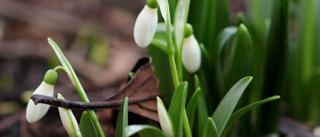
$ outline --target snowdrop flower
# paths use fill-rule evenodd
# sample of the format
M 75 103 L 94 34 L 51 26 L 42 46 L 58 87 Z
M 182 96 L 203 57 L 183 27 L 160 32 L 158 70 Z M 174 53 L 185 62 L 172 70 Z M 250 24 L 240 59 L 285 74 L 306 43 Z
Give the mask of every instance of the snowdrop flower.
M 156 0 L 148 0 L 146 4 L 142 10 L 139 14 L 136 20 L 134 28 L 134 39 L 136 43 L 139 47 L 144 48 L 148 46 L 151 42 L 156 31 L 158 19 L 157 10 L 158 5 Z
M 159 120 L 161 128 L 164 134 L 168 137 L 172 137 L 174 136 L 173 129 L 173 125 L 170 117 L 162 101 L 158 96 L 157 99 L 157 107 Z
M 187 70 L 188 72 L 193 73 L 197 71 L 200 67 L 201 63 L 201 52 L 200 47 L 198 43 L 193 34 L 193 30 L 191 25 L 187 23 L 186 27 L 186 31 L 184 40 L 182 50 L 182 54 L 181 56 L 182 62 L 184 66 Z
M 63 126 L 67 132 L 69 136 L 76 136 L 80 137 L 82 136 L 78 126 L 77 119 L 76 121 L 75 117 L 70 109 L 69 109 L 58 107 L 59 112 L 61 121 L 62 121 Z M 59 92 L 58 94 L 58 98 L 60 99 L 64 99 L 64 98 Z
M 56 82 L 58 76 L 55 70 L 48 70 L 45 75 L 43 81 L 36 90 L 35 90 L 33 94 L 38 94 L 42 95 L 51 96 L 52 98 L 54 91 L 54 85 Z M 33 101 L 30 98 L 29 100 L 26 111 L 26 120 L 30 123 L 36 122 L 38 121 L 46 114 L 50 107 L 50 105 L 43 104 L 39 104 L 35 105 Z

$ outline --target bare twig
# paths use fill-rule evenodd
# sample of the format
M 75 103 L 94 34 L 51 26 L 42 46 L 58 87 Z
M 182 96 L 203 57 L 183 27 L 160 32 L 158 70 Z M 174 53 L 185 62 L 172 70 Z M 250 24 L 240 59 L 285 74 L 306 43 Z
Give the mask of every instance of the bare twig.
M 122 103 L 122 101 L 112 101 L 94 102 L 84 102 L 76 101 L 64 100 L 47 96 L 36 94 L 34 94 L 31 98 L 34 102 L 36 104 L 41 103 L 48 104 L 52 106 L 67 108 L 71 109 L 84 110 L 100 109 L 105 108 L 112 108 L 119 107 Z M 133 104 L 146 101 L 152 100 L 156 99 L 156 96 L 151 96 L 146 98 L 140 99 L 129 99 L 129 104 Z

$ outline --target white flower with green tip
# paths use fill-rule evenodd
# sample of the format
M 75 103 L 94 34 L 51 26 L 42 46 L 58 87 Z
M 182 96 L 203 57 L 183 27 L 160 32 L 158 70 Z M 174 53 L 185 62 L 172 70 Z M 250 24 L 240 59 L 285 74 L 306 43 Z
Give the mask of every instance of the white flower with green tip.
M 148 0 L 147 3 L 139 14 L 136 20 L 134 28 L 134 39 L 136 43 L 139 47 L 144 48 L 148 46 L 151 42 L 153 38 L 156 31 L 158 21 L 158 17 L 157 10 L 158 5 L 156 1 L 157 0 Z
M 46 114 L 50 107 L 50 105 L 43 104 L 39 104 L 35 105 L 34 103 L 30 98 L 29 100 L 26 111 L 26 119 L 29 123 L 33 123 L 38 121 Z M 57 73 L 53 70 L 48 70 L 45 75 L 43 81 L 36 90 L 35 90 L 33 94 L 38 94 L 43 95 L 50 96 L 52 97 L 54 93 L 54 84 L 56 83 L 57 77 Z
M 197 71 L 200 67 L 201 63 L 201 52 L 200 47 L 196 39 L 193 34 L 192 26 L 189 24 L 187 24 L 186 27 L 186 33 L 185 38 L 183 43 L 181 59 L 184 66 L 187 70 L 188 72 L 193 73 Z

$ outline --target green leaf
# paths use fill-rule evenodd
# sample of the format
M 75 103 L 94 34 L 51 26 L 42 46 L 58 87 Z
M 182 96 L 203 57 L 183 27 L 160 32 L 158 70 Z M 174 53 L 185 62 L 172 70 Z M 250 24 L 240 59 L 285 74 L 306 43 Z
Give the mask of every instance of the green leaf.
M 225 70 L 221 67 L 224 66 L 224 65 L 220 63 L 224 60 L 221 59 L 221 54 L 223 49 L 224 49 L 227 44 L 228 40 L 236 33 L 238 28 L 236 27 L 228 27 L 224 29 L 219 33 L 216 43 L 216 47 L 215 45 L 209 52 L 214 54 L 212 55 L 213 59 L 213 63 L 215 69 L 216 68 L 215 75 L 216 73 L 217 81 L 218 85 L 223 85 L 223 70 Z M 220 89 L 221 87 L 218 89 Z
M 198 136 L 202 136 L 202 132 L 203 133 L 206 122 L 206 118 L 208 117 L 208 112 L 205 98 L 203 90 L 201 89 L 199 92 L 199 97 L 197 105 L 197 115 L 198 115 L 197 119 L 198 123 L 197 122 L 198 126 Z M 197 89 L 201 87 L 199 79 L 197 75 L 194 75 L 194 84 L 195 86 L 193 87 L 197 88 Z M 189 114 L 188 116 L 190 117 Z M 191 126 L 193 125 L 192 123 Z M 202 82 L 201 84 L 203 84 Z
M 198 133 L 199 135 L 197 136 L 201 137 L 204 130 L 204 129 L 208 115 L 207 105 L 206 102 L 203 90 L 201 90 L 199 94 L 199 102 L 197 107 L 198 109 Z
M 186 112 L 187 112 L 188 119 L 190 126 L 191 130 L 193 128 L 194 116 L 195 116 L 196 108 L 198 104 L 199 100 L 199 93 L 201 92 L 201 88 L 199 87 L 194 93 L 189 101 L 188 105 L 187 106 Z
M 217 49 L 215 49 L 213 53 L 216 52 L 217 52 L 217 53 L 215 57 L 219 57 L 219 56 L 221 53 L 222 49 L 223 49 L 227 42 L 231 37 L 232 36 L 237 32 L 238 28 L 236 27 L 230 26 L 232 27 L 227 27 L 222 30 L 219 34 L 217 40 Z
M 128 97 L 126 97 L 123 102 L 119 110 L 117 121 L 116 127 L 116 131 L 115 136 L 118 137 L 126 137 L 125 130 L 125 129 L 128 125 Z
M 238 28 L 237 32 L 234 37 L 232 41 L 232 43 L 230 47 L 230 54 L 228 55 L 227 62 L 227 66 L 225 72 L 225 76 L 223 88 L 223 93 L 224 93 L 230 88 L 231 88 L 234 83 L 243 77 L 246 76 L 250 75 L 250 72 L 252 60 L 252 43 L 250 35 L 246 27 L 242 24 L 238 27 Z
M 83 137 L 98 137 L 97 132 L 96 134 L 95 128 L 87 112 L 88 111 L 84 111 L 81 117 L 80 124 L 80 130 L 82 134 Z
M 147 125 L 132 125 L 128 126 L 125 130 L 126 136 L 131 136 L 137 133 L 142 137 L 166 137 L 161 130 L 155 127 Z
M 254 107 L 256 107 L 263 104 L 276 100 L 280 99 L 280 96 L 276 95 L 278 96 L 274 96 L 255 102 L 250 104 L 240 109 L 233 114 L 230 118 L 225 128 L 222 132 L 222 133 L 221 137 L 222 137 L 226 136 L 228 132 L 234 123 L 242 116 Z
M 206 124 L 203 135 L 202 137 L 219 137 L 218 133 L 217 128 L 214 121 L 213 122 L 212 118 L 209 117 Z
M 208 51 L 202 43 L 200 45 L 201 52 L 202 58 L 201 56 L 202 60 L 200 61 L 202 61 L 201 65 L 206 65 L 201 67 L 205 68 L 210 68 L 211 62 L 210 55 Z
M 216 110 L 212 116 L 212 119 L 215 121 L 219 135 L 221 135 L 230 117 L 240 98 L 246 88 L 251 81 L 252 79 L 253 78 L 249 76 L 241 79 L 235 84 L 234 85 L 228 92 L 218 106 Z
M 197 75 L 194 75 L 194 86 L 196 91 L 200 86 L 200 82 L 199 79 Z
M 172 98 L 169 109 L 169 114 L 172 120 L 174 126 L 175 132 L 175 137 L 181 137 L 182 133 L 183 121 L 183 115 L 186 101 L 188 85 L 187 82 L 181 82 L 177 88 Z
M 63 66 L 64 67 L 66 72 L 73 84 L 76 82 L 74 82 L 75 80 L 75 74 L 73 69 L 71 65 L 67 59 L 64 55 L 63 53 L 57 44 L 50 38 L 48 38 L 48 43 L 50 44 L 58 58 L 60 62 Z
M 178 50 L 179 53 L 181 50 L 182 45 L 184 37 L 184 33 L 187 20 L 188 16 L 190 0 L 179 0 L 175 13 L 174 24 L 174 30 L 176 46 Z

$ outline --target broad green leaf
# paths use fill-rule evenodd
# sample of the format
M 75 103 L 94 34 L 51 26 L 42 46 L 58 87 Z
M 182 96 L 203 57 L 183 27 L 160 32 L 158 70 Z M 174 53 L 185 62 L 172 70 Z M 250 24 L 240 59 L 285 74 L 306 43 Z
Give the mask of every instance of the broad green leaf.
M 223 88 L 223 93 L 224 93 L 229 89 L 231 88 L 234 83 L 243 77 L 246 76 L 250 75 L 250 72 L 252 60 L 252 43 L 250 35 L 246 27 L 242 24 L 238 27 L 238 28 L 237 32 L 234 37 L 232 41 L 232 43 L 230 47 L 230 53 L 228 56 L 226 64 L 227 64 L 225 72 L 225 76 Z
M 198 124 L 197 130 L 198 128 L 198 136 L 202 136 L 202 132 L 203 133 L 206 122 L 206 118 L 208 117 L 208 113 L 207 108 L 206 101 L 203 90 L 200 90 L 198 94 L 199 94 L 197 106 L 197 113 L 198 117 L 196 117 L 197 120 L 195 121 L 198 121 L 197 126 Z M 195 88 L 201 88 L 200 82 L 198 76 L 196 75 L 194 75 L 194 82 Z M 191 125 L 189 126 L 193 126 L 193 124 L 189 124 Z M 188 116 L 190 117 L 189 114 Z M 201 84 L 203 84 L 202 82 Z M 189 122 L 191 123 L 191 121 Z
M 125 130 L 125 129 L 128 125 L 128 97 L 126 97 L 123 102 L 119 110 L 117 121 L 116 128 L 115 136 L 118 137 L 126 137 Z
M 182 44 L 184 38 L 184 34 L 185 26 L 187 21 L 189 9 L 190 0 L 179 0 L 175 13 L 174 24 L 174 30 L 176 46 L 178 50 L 178 52 L 180 52 Z
M 235 21 L 235 25 L 238 26 L 242 24 L 244 24 L 246 26 L 250 25 L 249 24 L 246 17 L 244 13 L 240 12 L 241 13 L 238 13 Z
M 204 130 L 205 125 L 207 120 L 208 114 L 207 106 L 206 101 L 206 100 L 203 90 L 201 90 L 201 92 L 199 94 L 199 101 L 197 106 L 198 110 L 197 112 L 198 116 L 198 136 L 201 137 Z
M 218 133 L 217 128 L 214 121 L 213 121 L 211 117 L 209 117 L 206 124 L 203 135 L 202 137 L 219 137 Z
M 222 86 L 223 84 L 223 70 L 225 70 L 221 67 L 224 66 L 224 65 L 220 63 L 224 61 L 224 59 L 221 59 L 222 50 L 226 47 L 228 40 L 236 33 L 238 28 L 236 27 L 228 27 L 224 29 L 223 29 L 219 34 L 216 42 L 214 47 L 208 52 L 213 53 L 211 56 L 213 58 L 212 60 L 213 66 L 215 69 L 216 80 L 217 85 Z M 222 87 L 221 87 L 216 88 L 220 90 L 218 90 L 220 94 L 221 90 Z
M 196 108 L 198 104 L 199 100 L 199 93 L 201 92 L 201 88 L 199 87 L 194 93 L 189 101 L 188 105 L 187 106 L 186 112 L 187 112 L 188 119 L 190 126 L 191 130 L 193 128 L 194 116 L 195 116 Z
M 81 117 L 80 124 L 80 130 L 82 134 L 83 137 L 98 137 L 97 133 L 96 132 L 95 128 L 87 112 L 88 111 L 84 111 Z
M 219 54 L 220 56 L 222 50 L 226 44 L 227 42 L 231 37 L 232 36 L 237 32 L 238 28 L 236 27 L 230 26 L 232 27 L 228 27 L 222 30 L 219 34 L 217 40 L 217 49 L 215 49 L 213 53 L 216 52 L 217 52 L 216 56 L 214 57 L 219 57 Z
M 155 127 L 147 125 L 132 125 L 128 126 L 125 130 L 126 136 L 131 136 L 137 133 L 142 137 L 166 137 L 162 132 L 162 131 Z
M 201 52 L 202 58 L 201 62 L 202 61 L 201 65 L 206 65 L 201 67 L 207 68 L 212 66 L 210 66 L 211 64 L 210 53 L 209 55 L 208 51 L 202 43 L 200 45 Z
M 182 133 L 183 121 L 183 115 L 186 101 L 188 85 L 187 82 L 181 82 L 177 88 L 172 98 L 169 109 L 169 114 L 172 120 L 174 126 L 175 132 L 175 137 L 181 137 Z
M 200 88 L 200 83 L 199 79 L 197 75 L 194 75 L 194 86 L 196 91 L 198 88 Z
M 249 76 L 241 79 L 235 84 L 234 85 L 228 92 L 218 106 L 216 110 L 212 116 L 212 119 L 215 121 L 219 135 L 221 135 L 230 117 L 240 98 L 244 91 L 251 81 L 252 79 L 253 78 Z
M 232 126 L 238 119 L 254 107 L 256 107 L 263 104 L 276 100 L 280 99 L 280 96 L 276 95 L 278 96 L 274 96 L 255 102 L 250 104 L 240 109 L 233 114 L 228 121 L 228 122 L 225 128 L 222 132 L 222 133 L 221 137 L 225 137 Z

